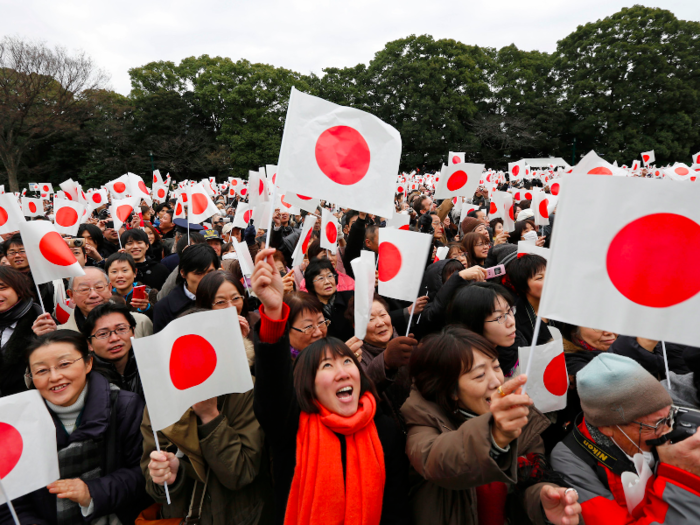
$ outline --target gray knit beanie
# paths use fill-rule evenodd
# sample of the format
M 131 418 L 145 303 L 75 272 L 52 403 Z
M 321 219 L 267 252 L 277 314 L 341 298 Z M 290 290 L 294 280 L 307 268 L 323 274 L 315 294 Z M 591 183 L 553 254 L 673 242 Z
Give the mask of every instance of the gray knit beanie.
M 576 384 L 585 418 L 587 422 L 595 427 L 626 424 L 673 404 L 671 397 L 659 382 L 637 362 L 627 357 L 606 352 L 599 355 L 577 373 Z

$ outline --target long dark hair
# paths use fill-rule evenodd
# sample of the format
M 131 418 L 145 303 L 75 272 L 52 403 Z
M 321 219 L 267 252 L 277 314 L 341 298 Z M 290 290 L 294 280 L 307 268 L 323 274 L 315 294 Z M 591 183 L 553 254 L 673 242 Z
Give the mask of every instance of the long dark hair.
M 483 335 L 485 321 L 495 310 L 495 303 L 498 297 L 502 297 L 512 307 L 515 301 L 506 288 L 499 284 L 488 282 L 477 282 L 468 286 L 464 286 L 457 291 L 448 305 L 447 316 L 447 324 L 456 324 L 461 325 L 478 334 Z
M 490 244 L 490 241 L 487 235 L 475 232 L 472 232 L 465 234 L 461 242 L 468 261 L 468 267 L 478 265 L 482 265 L 485 259 L 477 259 L 475 255 L 474 247 L 478 242 L 482 242 L 486 244 Z
M 18 301 L 21 302 L 30 299 L 35 299 L 36 297 L 35 291 L 28 276 L 21 272 L 9 266 L 0 266 L 0 281 L 10 288 L 14 290 L 18 297 Z
M 243 285 L 228 272 L 216 271 L 205 275 L 200 282 L 197 288 L 195 306 L 207 310 L 211 310 L 217 293 L 219 289 L 224 282 L 228 282 L 234 285 L 239 294 L 243 299 L 243 306 L 241 310 L 238 314 L 246 317 L 249 311 L 249 306 Z

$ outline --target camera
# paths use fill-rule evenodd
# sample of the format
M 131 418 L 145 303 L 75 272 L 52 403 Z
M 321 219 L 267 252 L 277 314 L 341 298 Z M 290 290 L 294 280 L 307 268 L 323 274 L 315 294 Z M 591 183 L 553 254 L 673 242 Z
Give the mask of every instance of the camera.
M 672 407 L 676 412 L 673 417 L 671 426 L 673 430 L 659 438 L 646 441 L 647 445 L 658 446 L 668 442 L 674 444 L 684 440 L 694 435 L 700 425 L 700 412 L 688 409 Z
M 69 247 L 73 248 L 76 247 L 83 247 L 85 244 L 85 239 L 83 238 L 70 238 L 65 240 L 67 241 Z

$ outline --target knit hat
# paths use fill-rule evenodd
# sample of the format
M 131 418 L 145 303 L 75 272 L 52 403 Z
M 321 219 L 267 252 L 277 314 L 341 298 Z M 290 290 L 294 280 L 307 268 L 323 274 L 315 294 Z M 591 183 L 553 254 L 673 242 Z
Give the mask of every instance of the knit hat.
M 462 235 L 472 232 L 481 224 L 483 224 L 483 222 L 476 218 L 470 217 L 466 217 L 461 224 L 461 229 Z
M 533 210 L 528 208 L 519 212 L 517 216 L 516 221 L 521 221 L 525 220 L 532 219 L 534 218 L 534 214 Z
M 513 244 L 500 244 L 493 247 L 491 254 L 489 254 L 489 258 L 495 258 L 495 265 L 502 265 L 506 266 L 508 263 L 517 258 L 517 245 Z
M 579 371 L 576 377 L 576 385 L 585 417 L 590 424 L 596 427 L 627 424 L 673 404 L 671 397 L 658 380 L 656 379 L 637 362 L 625 356 L 604 352 L 597 356 L 587 365 Z

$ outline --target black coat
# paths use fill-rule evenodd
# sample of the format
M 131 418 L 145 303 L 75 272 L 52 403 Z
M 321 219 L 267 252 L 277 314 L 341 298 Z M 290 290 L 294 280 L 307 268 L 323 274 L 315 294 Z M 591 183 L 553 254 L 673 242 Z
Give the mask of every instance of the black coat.
M 108 379 L 108 381 L 123 390 L 137 394 L 141 398 L 145 400 L 145 397 L 142 384 L 138 370 L 136 361 L 132 348 L 129 352 L 129 357 L 123 374 L 119 374 L 116 368 L 111 362 L 94 355 L 95 368 Z
M 171 272 L 166 266 L 161 263 L 148 258 L 144 262 L 136 263 L 137 271 L 136 279 L 135 280 L 152 288 L 160 290 L 169 276 Z
M 296 439 L 301 411 L 297 401 L 293 383 L 293 371 L 289 340 L 286 335 L 274 344 L 266 344 L 256 340 L 254 407 L 255 414 L 265 432 L 272 449 L 274 482 L 277 523 L 283 524 L 289 494 L 296 464 Z M 381 520 L 382 524 L 410 524 L 408 500 L 408 462 L 405 452 L 405 439 L 390 417 L 382 412 L 379 403 L 374 420 L 380 441 L 383 447 L 386 477 Z
M 29 342 L 34 336 L 31 327 L 38 316 L 42 314 L 40 306 L 35 303 L 19 320 L 9 340 L 0 352 L 0 396 L 5 396 L 27 391 L 24 375 L 27 367 L 26 355 L 25 351 Z
M 186 296 L 184 289 L 184 284 L 180 283 L 164 298 L 157 302 L 154 307 L 153 320 L 153 329 L 154 333 L 158 333 L 181 313 L 190 308 L 194 307 L 195 301 Z
M 609 352 L 625 356 L 630 358 L 636 361 L 650 373 L 658 379 L 665 379 L 666 375 L 661 342 L 658 342 L 653 352 L 649 352 L 638 344 L 636 337 L 624 336 L 620 335 L 617 339 L 609 348 Z M 678 374 L 685 374 L 693 372 L 688 367 L 683 357 L 683 353 L 686 348 L 693 348 L 683 345 L 665 342 L 668 361 L 669 370 Z
M 335 337 L 344 342 L 348 340 L 354 336 L 354 329 L 352 323 L 344 316 L 347 309 L 348 303 L 355 293 L 353 291 L 336 292 L 331 314 L 328 318 L 331 322 L 328 328 L 328 337 Z
M 106 439 L 106 448 L 114 447 L 116 451 L 116 462 L 114 470 L 98 478 L 86 482 L 94 503 L 94 511 L 89 520 L 115 513 L 124 525 L 133 523 L 138 514 L 152 502 L 145 492 L 145 480 L 141 472 L 140 463 L 142 452 L 142 436 L 140 428 L 145 403 L 136 395 L 123 390 L 119 391 L 116 403 L 116 434 L 113 441 L 109 438 L 109 428 L 111 417 L 110 387 L 108 381 L 98 373 L 90 373 L 88 389 L 79 425 L 69 436 L 56 415 L 50 411 L 55 423 L 58 449 L 61 450 L 73 442 Z M 23 525 L 48 525 L 56 523 L 56 496 L 49 493 L 45 487 L 12 501 Z M 5 504 L 0 509 L 0 525 L 12 525 L 13 521 Z

